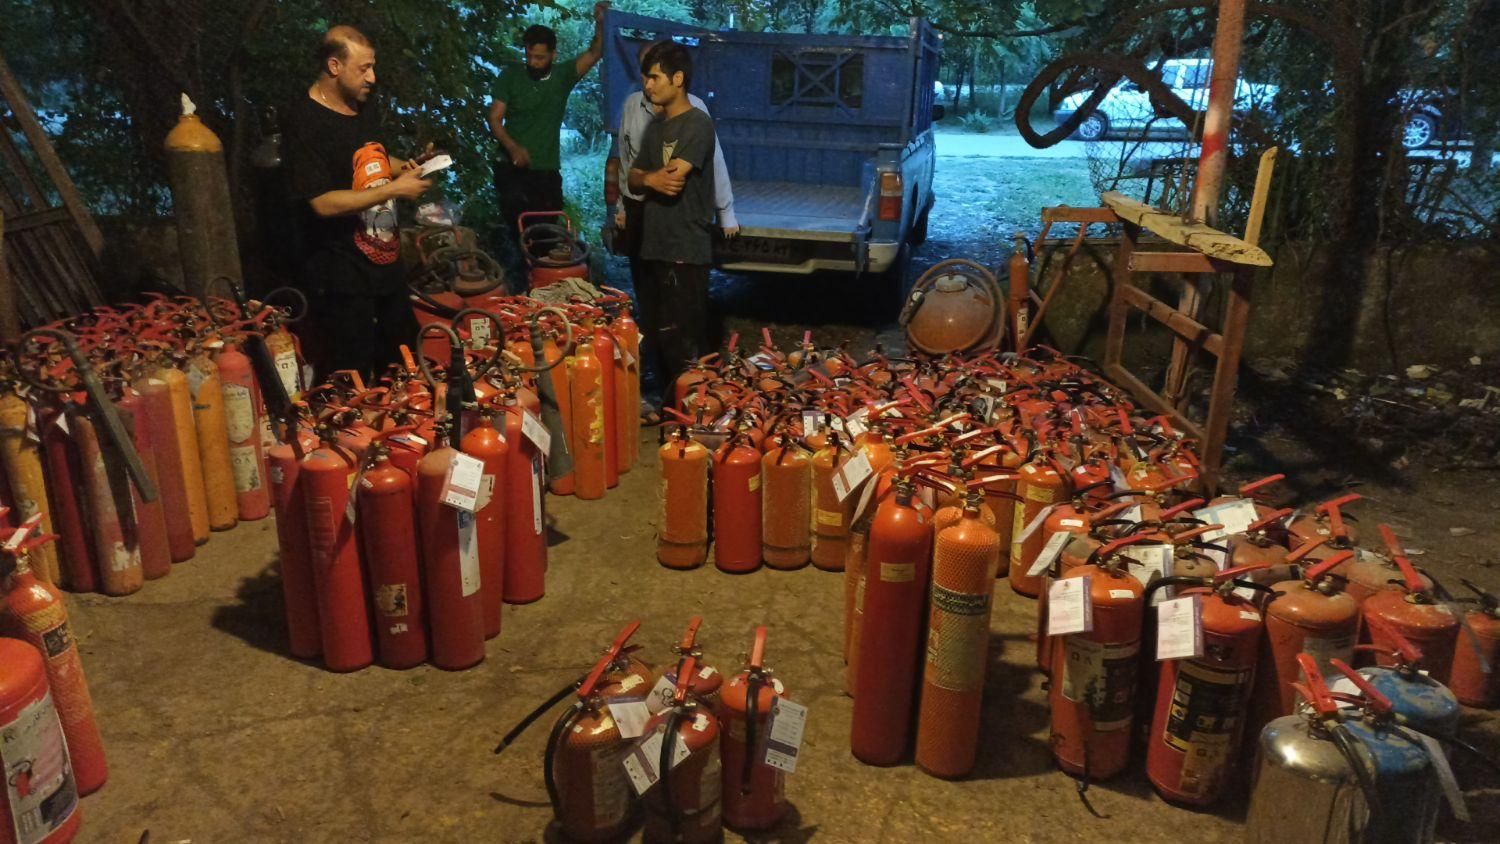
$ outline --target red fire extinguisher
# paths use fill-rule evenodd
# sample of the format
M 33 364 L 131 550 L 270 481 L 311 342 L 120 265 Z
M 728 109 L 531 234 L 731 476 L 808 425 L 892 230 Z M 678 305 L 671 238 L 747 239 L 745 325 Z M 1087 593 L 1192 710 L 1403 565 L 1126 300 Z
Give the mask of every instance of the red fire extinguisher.
M 1147 776 L 1163 797 L 1178 804 L 1209 805 L 1221 797 L 1227 787 L 1244 730 L 1262 632 L 1262 617 L 1254 603 L 1233 592 L 1236 577 L 1264 567 L 1258 564 L 1219 572 L 1204 587 L 1181 590 L 1177 598 L 1192 598 L 1197 605 L 1202 641 L 1202 656 L 1163 661 L 1147 755 Z
M 119 461 L 107 458 L 92 414 L 79 412 L 74 418 L 74 436 L 79 448 L 87 506 L 99 579 L 100 591 L 107 595 L 120 596 L 131 594 L 140 589 L 144 582 L 132 503 Z
M 721 764 L 719 745 L 720 728 L 717 718 L 688 691 L 698 669 L 697 660 L 691 656 L 684 659 L 679 671 L 671 707 L 648 721 L 644 734 L 660 733 L 661 739 L 660 753 L 654 761 L 658 775 L 655 784 L 642 794 L 645 812 L 644 840 L 654 842 L 710 842 L 722 839 Z M 679 748 L 687 752 L 678 760 Z
M 412 429 L 398 427 L 381 432 L 371 444 L 355 491 L 359 526 L 369 576 L 374 608 L 374 620 L 380 665 L 394 669 L 410 668 L 425 661 L 428 654 L 425 608 L 418 559 L 418 546 L 412 477 L 389 459 L 389 438 L 407 433 Z
M 445 670 L 462 670 L 484 660 L 483 596 L 475 513 L 446 502 L 451 475 L 469 458 L 447 445 L 447 421 L 440 421 L 435 432 L 435 448 L 422 458 L 418 466 L 416 509 L 421 541 L 421 558 L 424 575 L 424 593 L 430 618 L 432 663 Z M 475 471 L 474 486 L 460 491 L 477 498 L 479 479 Z
M 649 670 L 631 656 L 628 641 L 640 627 L 639 620 L 626 625 L 587 674 L 569 683 L 524 718 L 504 736 L 493 752 L 499 755 L 533 723 L 567 697 L 575 697 L 573 705 L 555 723 L 547 743 L 543 767 L 544 781 L 555 818 L 566 840 L 600 842 L 617 840 L 635 824 L 638 806 L 631 798 L 631 787 L 622 763 L 632 744 L 625 739 L 607 704 L 612 697 L 622 693 L 622 678 L 633 686 L 645 683 Z
M 13 560 L 14 569 L 6 585 L 2 609 L 8 632 L 27 642 L 43 656 L 49 685 L 67 743 L 79 794 L 87 795 L 101 788 L 107 779 L 108 768 L 88 686 L 61 594 L 55 587 L 34 577 L 28 564 L 30 550 L 57 538 L 51 535 L 30 536 L 40 523 L 39 516 L 34 516 L 9 536 L 2 553 Z M 5 760 L 8 769 L 12 760 L 7 756 Z
M 250 359 L 242 352 L 236 339 L 227 339 L 217 359 L 239 520 L 258 520 L 269 514 L 270 496 L 263 474 L 264 461 L 258 421 L 261 414 L 261 401 Z
M 606 487 L 612 489 L 618 486 L 620 470 L 620 445 L 616 422 L 619 416 L 617 405 L 620 400 L 621 387 L 617 360 L 622 354 L 619 350 L 617 340 L 606 324 L 600 323 L 594 327 L 593 350 L 601 371 L 602 421 L 602 436 L 605 453 L 605 469 Z
M 55 528 L 60 536 L 58 548 L 66 588 L 73 592 L 93 592 L 98 590 L 98 577 L 94 564 L 93 551 L 83 515 L 81 475 L 76 446 L 70 434 L 71 428 L 70 420 L 74 405 L 65 395 L 39 409 L 39 420 Z M 144 424 L 138 420 L 136 429 L 139 436 Z M 163 498 L 168 494 L 165 488 L 158 482 Z M 187 548 L 192 549 L 191 535 L 187 539 Z
M 1474 707 L 1493 708 L 1500 702 L 1500 599 L 1466 579 L 1459 579 L 1464 586 L 1476 594 L 1479 605 L 1465 614 L 1465 620 L 1470 632 L 1460 634 L 1454 655 L 1450 688 L 1461 703 Z
M 49 684 L 43 658 L 32 645 L 15 639 L 0 638 L 0 664 L 7 667 L 0 675 L 0 734 L 6 737 L 7 745 L 30 748 L 25 757 L 13 760 L 6 755 L 0 794 L 0 841 L 13 842 L 13 830 L 28 830 L 26 841 L 41 844 L 65 844 L 75 836 L 81 822 L 75 776 Z
M 716 567 L 725 572 L 740 573 L 752 571 L 760 566 L 762 554 L 762 535 L 761 455 L 742 432 L 737 431 L 713 454 L 712 473 L 713 522 L 713 554 Z
M 864 623 L 859 634 L 860 657 L 855 664 L 851 749 L 855 757 L 868 764 L 889 765 L 899 762 L 906 753 L 911 736 L 911 715 L 917 683 L 918 660 L 930 567 L 932 537 L 930 520 L 912 503 L 914 487 L 910 477 L 900 476 L 893 482 L 894 494 L 879 504 L 870 531 L 863 598 Z
M 1392 558 L 1400 568 L 1403 578 L 1402 588 L 1388 589 L 1375 593 L 1364 600 L 1360 607 L 1364 618 L 1378 617 L 1427 655 L 1426 667 L 1434 680 L 1445 685 L 1450 681 L 1454 651 L 1460 626 L 1459 620 L 1447 605 L 1438 601 L 1424 583 L 1388 525 L 1381 524 L 1380 529 Z M 1378 626 L 1370 626 L 1371 642 L 1388 648 L 1392 646 Z M 1391 665 L 1395 662 L 1383 653 L 1377 656 L 1377 665 Z
M 501 608 L 503 601 L 503 581 L 506 562 L 505 558 L 506 514 L 504 503 L 504 491 L 510 446 L 494 423 L 495 414 L 492 406 L 484 405 L 481 409 L 478 423 L 463 437 L 460 448 L 462 452 L 480 460 L 484 464 L 475 516 L 480 570 L 482 607 L 486 640 L 498 636 L 501 630 Z
M 284 600 L 290 653 L 297 658 L 311 659 L 322 655 L 322 646 L 316 591 L 313 585 L 312 554 L 308 532 L 306 488 L 298 482 L 303 457 L 317 446 L 317 439 L 294 423 L 287 424 L 286 441 L 273 446 L 268 453 L 268 475 L 271 485 L 275 510 L 280 575 Z
M 170 574 L 172 562 L 166 519 L 161 496 L 150 502 L 146 502 L 135 485 L 131 484 L 132 507 L 136 517 L 136 535 L 144 578 L 148 580 L 160 579 Z M 133 444 L 149 479 L 160 489 L 160 474 L 157 468 L 156 450 L 150 438 L 150 430 L 146 420 L 144 402 L 140 395 L 127 385 L 123 389 L 117 408 L 124 424 L 130 432 Z
M 194 557 L 196 542 L 189 510 L 186 471 L 178 441 L 171 385 L 158 373 L 149 373 L 136 379 L 133 385 L 143 401 L 143 417 L 156 458 L 162 507 L 167 528 L 169 547 L 173 562 L 183 562 Z
M 364 574 L 354 525 L 347 516 L 351 488 L 358 463 L 353 454 L 337 443 L 337 432 L 324 422 L 317 431 L 323 445 L 307 453 L 300 462 L 297 482 L 303 489 L 312 584 L 315 594 L 324 665 L 334 672 L 357 671 L 371 664 L 374 654 Z
M 730 680 L 721 694 L 719 712 L 721 723 L 721 753 L 723 768 L 723 815 L 725 824 L 733 829 L 762 830 L 773 828 L 786 814 L 785 773 L 763 761 L 768 724 L 773 705 L 778 699 L 788 697 L 788 691 L 763 663 L 768 628 L 758 626 L 747 667 Z
M 505 398 L 505 432 L 509 447 L 503 484 L 506 532 L 506 552 L 502 582 L 502 593 L 505 604 L 523 604 L 538 600 L 544 594 L 547 559 L 543 492 L 546 485 L 543 463 L 544 456 L 526 429 L 545 430 L 534 409 L 523 405 L 513 393 Z

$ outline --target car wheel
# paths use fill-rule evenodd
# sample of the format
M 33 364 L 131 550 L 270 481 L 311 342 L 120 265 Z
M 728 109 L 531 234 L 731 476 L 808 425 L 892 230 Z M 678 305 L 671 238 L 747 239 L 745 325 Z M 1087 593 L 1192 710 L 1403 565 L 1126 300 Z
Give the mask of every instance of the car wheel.
M 1403 129 L 1402 140 L 1403 147 L 1408 150 L 1420 149 L 1429 145 L 1435 140 L 1437 133 L 1436 123 L 1432 116 L 1424 113 L 1419 113 L 1410 115 Z
M 1081 123 L 1074 134 L 1075 138 L 1085 141 L 1098 141 L 1103 140 L 1108 131 L 1108 121 L 1105 116 L 1096 111 Z
M 883 318 L 899 312 L 910 289 L 910 271 L 913 248 L 909 242 L 902 244 L 892 264 L 874 279 L 877 291 L 872 299 L 876 302 L 879 313 Z
M 921 212 L 917 218 L 914 224 L 910 238 L 910 243 L 915 246 L 920 246 L 926 242 L 928 235 L 928 226 L 931 208 L 930 202 Z

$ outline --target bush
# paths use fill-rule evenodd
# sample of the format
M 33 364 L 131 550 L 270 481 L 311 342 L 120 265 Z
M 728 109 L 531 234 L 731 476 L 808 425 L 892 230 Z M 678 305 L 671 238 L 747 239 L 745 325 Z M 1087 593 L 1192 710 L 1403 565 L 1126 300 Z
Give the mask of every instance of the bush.
M 962 131 L 974 133 L 986 133 L 995 128 L 998 122 L 992 114 L 976 113 L 964 114 L 957 120 Z

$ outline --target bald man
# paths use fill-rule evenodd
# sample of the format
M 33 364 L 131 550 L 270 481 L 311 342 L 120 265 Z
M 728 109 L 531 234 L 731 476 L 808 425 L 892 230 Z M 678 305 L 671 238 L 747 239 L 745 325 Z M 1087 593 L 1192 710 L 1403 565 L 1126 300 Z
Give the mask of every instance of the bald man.
M 300 283 L 310 299 L 320 354 L 314 355 L 319 378 L 331 370 L 351 369 L 370 376 L 399 359 L 399 345 L 412 343 L 417 327 L 407 295 L 396 224 L 396 200 L 416 200 L 430 185 L 410 162 L 365 147 L 373 143 L 390 150 L 372 94 L 375 83 L 375 50 L 368 38 L 351 26 L 334 26 L 324 36 L 317 48 L 318 78 L 288 107 L 284 138 L 289 179 L 304 232 L 305 247 Z

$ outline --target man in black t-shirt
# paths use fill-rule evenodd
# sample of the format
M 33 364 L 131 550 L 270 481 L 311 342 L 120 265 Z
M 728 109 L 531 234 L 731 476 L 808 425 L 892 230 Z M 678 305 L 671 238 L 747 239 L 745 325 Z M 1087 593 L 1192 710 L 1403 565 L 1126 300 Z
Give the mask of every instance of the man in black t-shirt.
M 691 57 L 682 45 L 667 40 L 650 49 L 640 61 L 645 96 L 660 112 L 642 135 L 640 152 L 629 172 L 629 186 L 644 193 L 639 254 L 644 266 L 635 291 L 640 302 L 640 327 L 656 341 L 659 383 L 664 401 L 672 395 L 674 378 L 689 358 L 701 357 L 712 343 L 708 322 L 708 284 L 712 253 L 712 231 L 716 214 L 714 184 L 715 129 L 711 117 L 691 105 L 687 96 L 691 75 Z
M 399 358 L 398 345 L 413 342 L 417 330 L 399 258 L 399 234 L 396 227 L 395 200 L 415 200 L 430 186 L 414 164 L 386 154 L 378 109 L 368 100 L 375 82 L 373 46 L 363 34 L 349 26 L 335 26 L 326 33 L 318 49 L 319 77 L 302 96 L 295 96 L 286 114 L 285 149 L 290 184 L 305 239 L 300 284 L 309 297 L 321 352 L 315 359 L 321 377 L 331 370 L 352 369 L 369 376 Z

